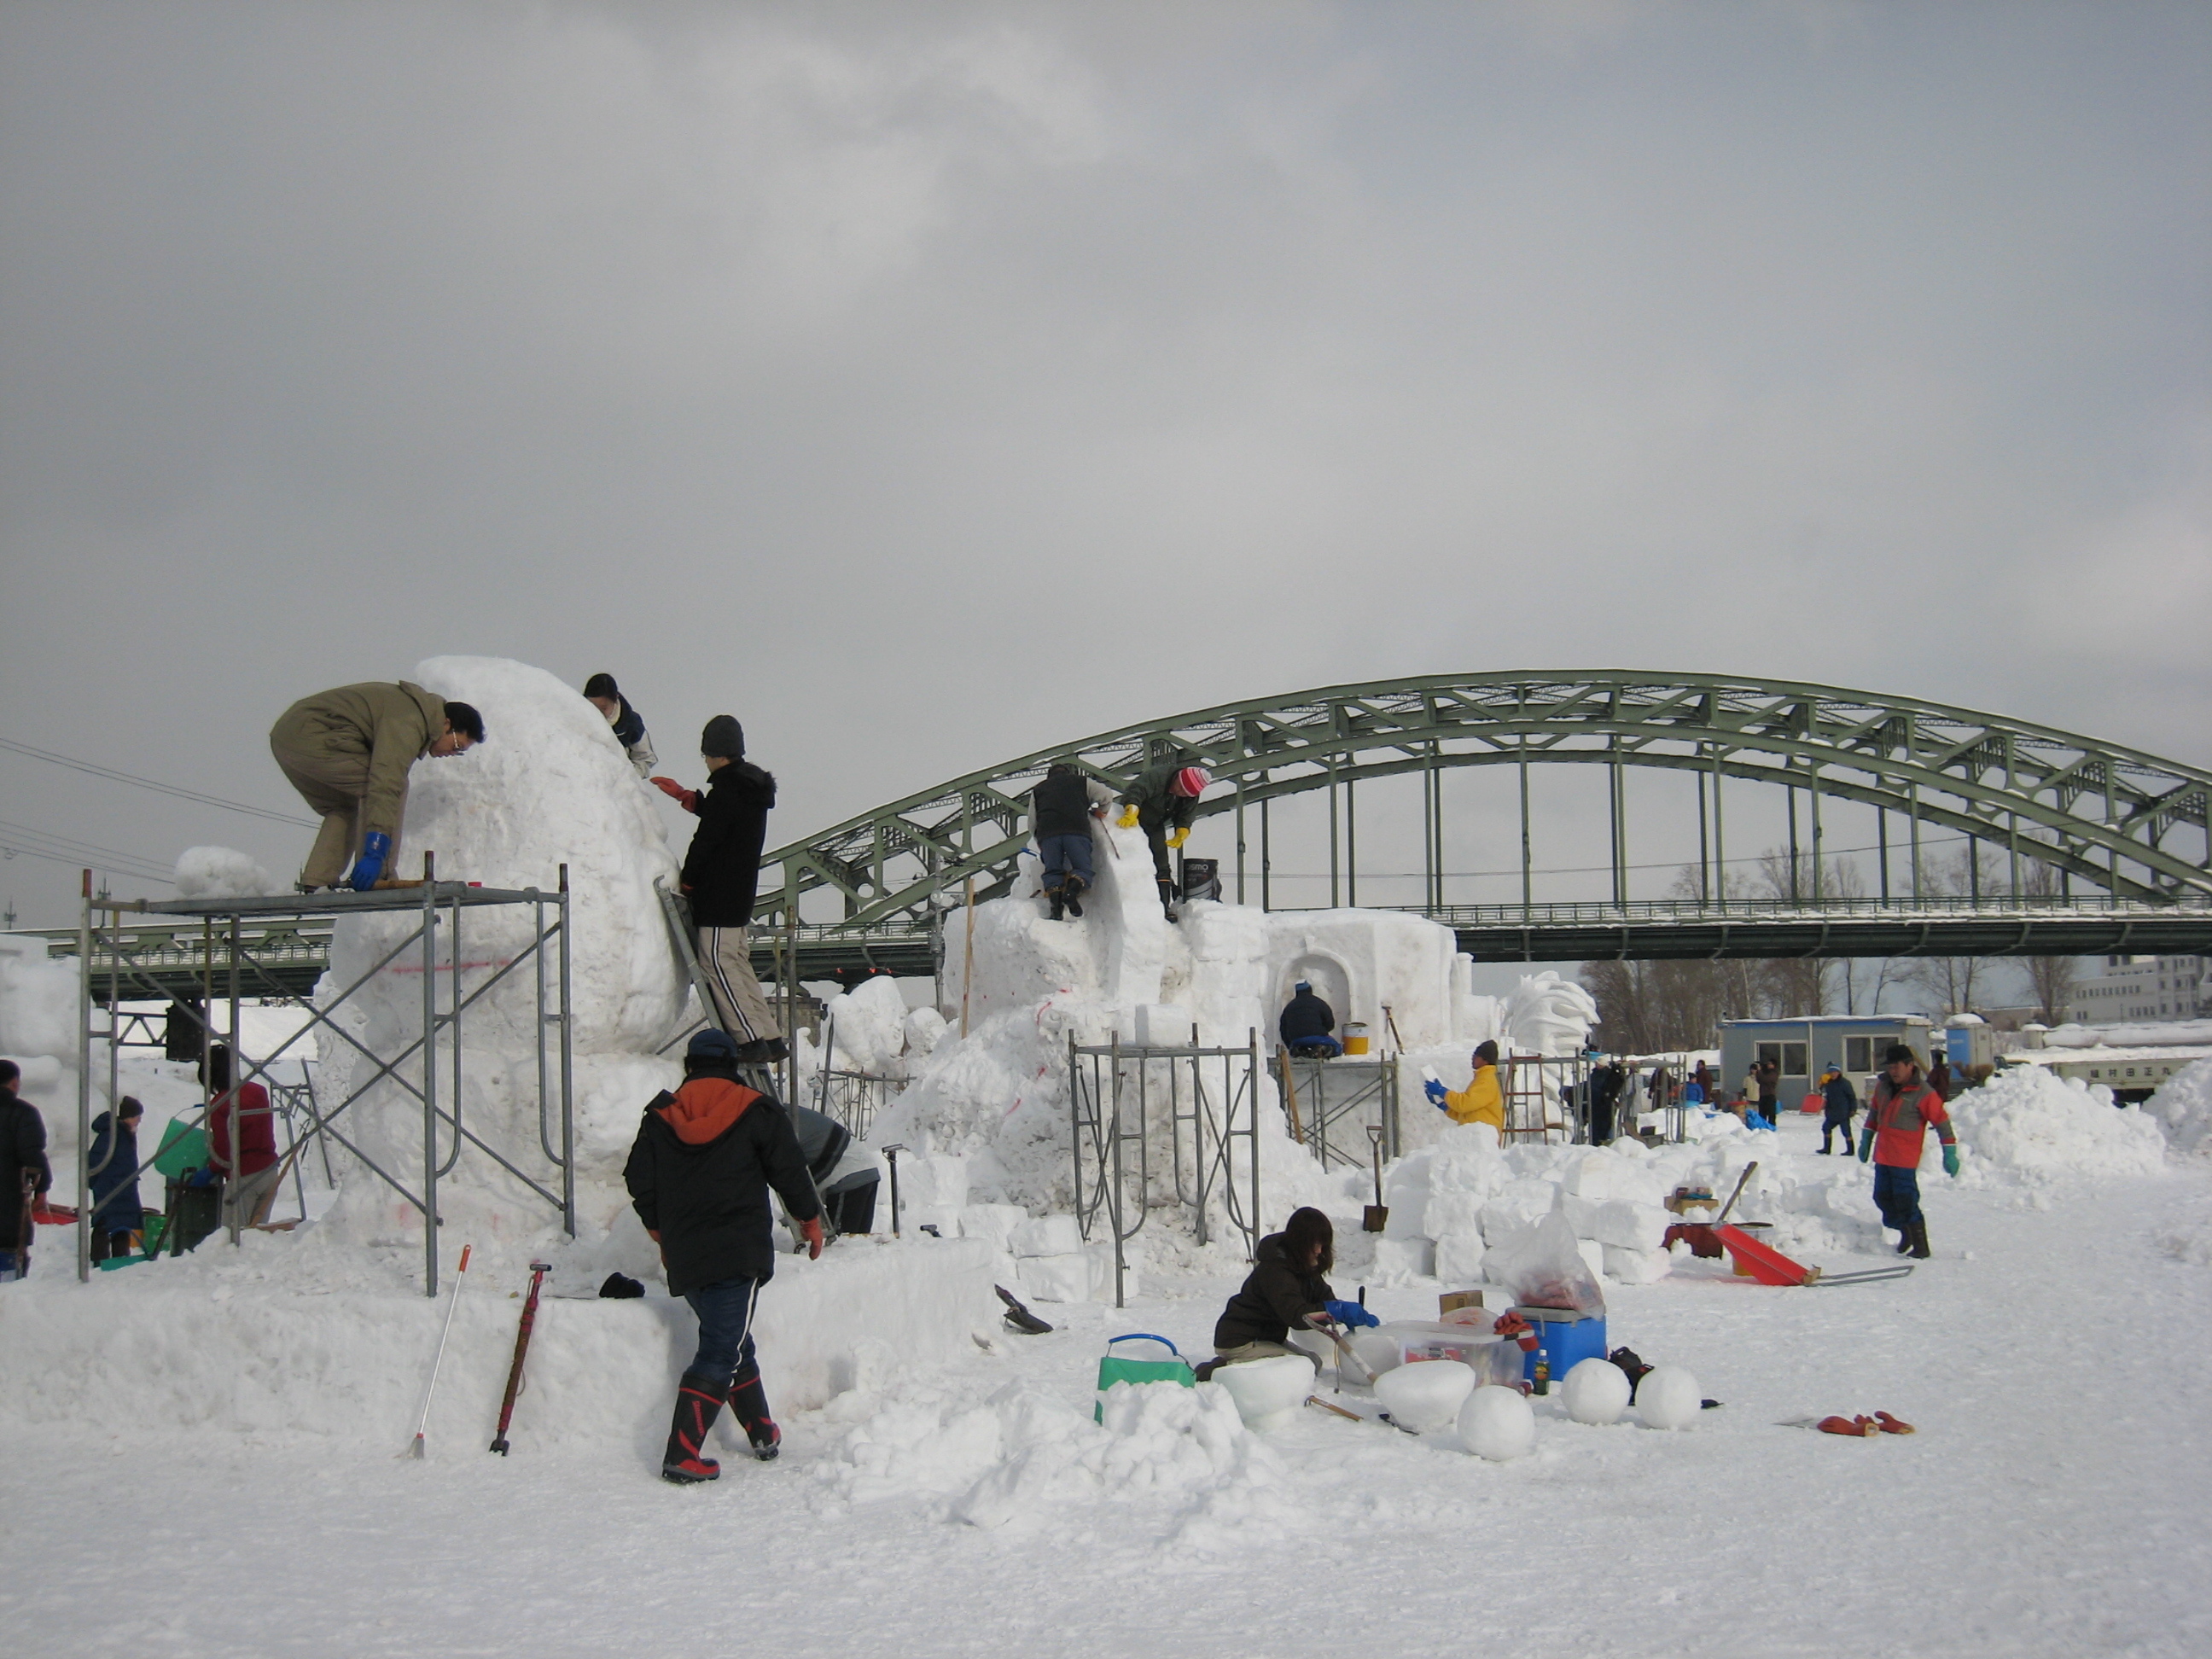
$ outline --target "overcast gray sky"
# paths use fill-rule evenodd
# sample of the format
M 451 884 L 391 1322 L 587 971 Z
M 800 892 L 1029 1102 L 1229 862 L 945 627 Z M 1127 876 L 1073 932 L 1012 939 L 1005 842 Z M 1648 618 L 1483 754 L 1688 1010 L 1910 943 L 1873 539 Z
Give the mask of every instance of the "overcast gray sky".
M 0 10 L 0 684 L 14 739 L 287 811 L 300 810 L 266 753 L 270 722 L 301 694 L 462 651 L 619 676 L 681 772 L 706 715 L 734 711 L 783 787 L 780 839 L 1023 750 L 1182 708 L 1310 685 L 1437 672 L 1612 664 L 1809 678 L 1982 707 L 2212 763 L 2212 9 L 2148 4 L 471 6 L 14 3 Z M 1 820 L 167 863 L 195 841 L 240 845 L 289 876 L 306 836 L 0 753 Z M 31 923 L 68 920 L 72 871 L 22 855 L 0 863 L 0 889 Z

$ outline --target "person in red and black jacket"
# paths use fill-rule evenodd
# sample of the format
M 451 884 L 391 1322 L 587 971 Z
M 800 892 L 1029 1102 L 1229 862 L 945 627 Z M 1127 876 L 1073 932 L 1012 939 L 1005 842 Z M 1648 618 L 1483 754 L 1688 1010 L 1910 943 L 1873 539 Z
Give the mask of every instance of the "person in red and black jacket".
M 217 1044 L 208 1052 L 205 1082 L 214 1095 L 206 1119 L 210 1165 L 224 1179 L 223 1225 L 240 1228 L 258 1224 L 267 1210 L 282 1177 L 268 1093 L 260 1084 L 250 1081 L 232 1090 L 232 1054 L 227 1045 Z M 237 1120 L 237 1151 L 233 1155 L 233 1118 Z
M 1900 1232 L 1898 1253 L 1925 1260 L 1930 1254 L 1924 1216 L 1921 1210 L 1917 1176 L 1927 1128 L 1935 1127 L 1942 1145 L 1945 1173 L 1955 1179 L 1960 1168 L 1955 1138 L 1942 1097 L 1926 1083 L 1911 1048 L 1902 1043 L 1887 1046 L 1884 1074 L 1871 1091 L 1858 1150 L 1859 1161 L 1875 1163 L 1874 1199 L 1881 1212 L 1883 1225 Z
M 717 1479 L 720 1463 L 704 1455 L 708 1435 L 726 1402 L 744 1427 L 757 1458 L 776 1457 L 781 1434 L 769 1413 L 750 1328 L 760 1289 L 775 1272 L 769 1188 L 780 1195 L 813 1259 L 823 1246 L 821 1206 L 790 1118 L 777 1102 L 738 1080 L 736 1046 L 728 1033 L 712 1028 L 693 1036 L 685 1059 L 686 1080 L 673 1095 L 663 1091 L 646 1109 L 623 1173 L 635 1209 L 660 1249 L 669 1289 L 689 1302 L 699 1322 L 698 1349 L 682 1377 L 661 1473 L 670 1481 L 686 1484 Z

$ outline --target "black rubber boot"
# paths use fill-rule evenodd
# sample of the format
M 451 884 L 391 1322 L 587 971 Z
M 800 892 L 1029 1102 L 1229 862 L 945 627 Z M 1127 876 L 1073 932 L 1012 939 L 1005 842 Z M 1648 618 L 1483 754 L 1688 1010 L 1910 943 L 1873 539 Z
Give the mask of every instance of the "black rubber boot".
M 769 1407 L 757 1364 L 744 1365 L 731 1385 L 729 1397 L 733 1415 L 745 1431 L 756 1457 L 763 1462 L 776 1459 L 780 1448 L 781 1431 L 769 1415 Z
M 1054 921 L 1064 920 L 1064 893 L 1060 889 L 1047 890 L 1047 895 L 1049 900 L 1048 919 Z
M 1171 879 L 1162 878 L 1157 881 L 1165 919 L 1171 923 L 1179 920 L 1174 903 L 1176 893 L 1175 885 Z
M 1924 1218 L 1911 1222 L 1909 1231 L 1909 1254 L 1913 1259 L 1926 1260 L 1931 1256 Z
M 705 1455 L 708 1437 L 725 1403 L 724 1388 L 711 1377 L 687 1370 L 680 1379 L 673 1420 L 661 1471 L 664 1479 L 678 1484 L 696 1484 L 719 1478 L 720 1462 Z
M 1079 897 L 1085 884 L 1080 878 L 1071 876 L 1066 878 L 1063 890 L 1065 904 L 1067 915 L 1079 920 L 1085 915 Z

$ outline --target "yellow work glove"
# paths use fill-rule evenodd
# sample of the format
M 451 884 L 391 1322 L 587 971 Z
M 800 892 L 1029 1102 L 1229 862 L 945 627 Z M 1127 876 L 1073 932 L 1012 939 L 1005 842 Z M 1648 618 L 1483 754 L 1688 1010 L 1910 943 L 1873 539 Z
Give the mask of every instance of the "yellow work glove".
M 1187 840 L 1189 831 L 1187 827 L 1178 827 L 1166 839 L 1166 845 L 1171 848 L 1180 848 Z
M 1123 829 L 1133 829 L 1138 826 L 1139 819 L 1139 809 L 1133 804 L 1126 805 L 1124 811 L 1117 821 L 1117 827 Z

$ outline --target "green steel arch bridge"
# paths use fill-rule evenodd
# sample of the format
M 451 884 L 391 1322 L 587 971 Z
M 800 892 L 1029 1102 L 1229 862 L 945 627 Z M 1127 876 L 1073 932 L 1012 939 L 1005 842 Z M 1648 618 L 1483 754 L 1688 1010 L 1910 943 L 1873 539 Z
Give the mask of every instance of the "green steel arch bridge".
M 1051 762 L 1066 758 L 1116 788 L 1153 762 L 1170 756 L 1206 767 L 1215 778 L 1199 816 L 1232 820 L 1234 854 L 1221 872 L 1234 897 L 1272 907 L 1270 807 L 1288 797 L 1326 793 L 1330 902 L 1358 902 L 1359 786 L 1382 778 L 1419 777 L 1424 869 L 1419 911 L 1455 928 L 1461 948 L 1484 960 L 1898 955 L 2057 955 L 2212 951 L 2212 773 L 2108 742 L 1968 709 L 1806 683 L 1607 670 L 1443 676 L 1331 687 L 1194 711 L 1028 755 L 883 806 L 765 856 L 758 951 L 763 969 L 788 948 L 806 977 L 876 969 L 927 974 L 939 961 L 945 910 L 1009 890 L 1026 837 L 1027 794 Z M 1565 903 L 1535 900 L 1528 780 L 1533 767 L 1601 768 L 1609 808 L 1611 898 Z M 1447 902 L 1442 775 L 1465 767 L 1510 768 L 1521 808 L 1519 902 Z M 1693 899 L 1630 901 L 1624 778 L 1630 767 L 1687 774 L 1698 797 Z M 1749 900 L 1728 884 L 1728 804 L 1746 785 L 1787 792 L 1793 841 L 1802 811 L 1808 832 L 1786 866 L 1802 894 Z M 1842 897 L 1823 868 L 1823 804 L 1873 807 L 1881 838 L 1877 892 Z M 1968 892 L 1928 891 L 1922 840 L 1936 833 L 1970 843 Z
M 1009 890 L 1027 835 L 1028 793 L 1053 760 L 1067 759 L 1116 788 L 1154 761 L 1172 756 L 1208 768 L 1215 781 L 1199 812 L 1234 830 L 1224 884 L 1236 898 L 1275 908 L 1271 809 L 1294 796 L 1326 796 L 1329 903 L 1359 902 L 1360 787 L 1383 779 L 1419 778 L 1424 867 L 1416 910 L 1455 928 L 1461 948 L 1484 960 L 2212 952 L 2212 773 L 2094 738 L 1946 705 L 1804 683 L 1603 670 L 1446 676 L 1332 687 L 1204 709 L 1041 750 L 893 802 L 766 854 L 755 942 L 760 970 L 814 978 L 936 970 L 947 910 Z M 1610 897 L 1566 902 L 1536 900 L 1528 775 L 1540 766 L 1600 768 L 1609 809 Z M 1520 901 L 1474 905 L 1449 900 L 1442 777 L 1467 767 L 1508 768 L 1520 805 Z M 1698 842 L 1682 854 L 1695 898 L 1631 901 L 1625 780 L 1630 767 L 1685 775 L 1696 790 Z M 1785 792 L 1793 839 L 1802 814 L 1806 832 L 1786 866 L 1801 892 L 1751 899 L 1728 884 L 1729 807 L 1747 787 Z M 139 981 L 189 995 L 208 971 L 202 923 L 149 919 L 128 936 Z M 1875 892 L 1844 897 L 1824 868 L 1822 811 L 1839 802 L 1874 808 L 1881 846 Z M 327 963 L 328 918 L 275 920 L 257 953 L 268 988 L 305 994 Z M 1923 841 L 1939 834 L 1973 846 L 1969 891 L 1929 891 Z M 74 951 L 76 930 L 52 930 L 52 949 Z

